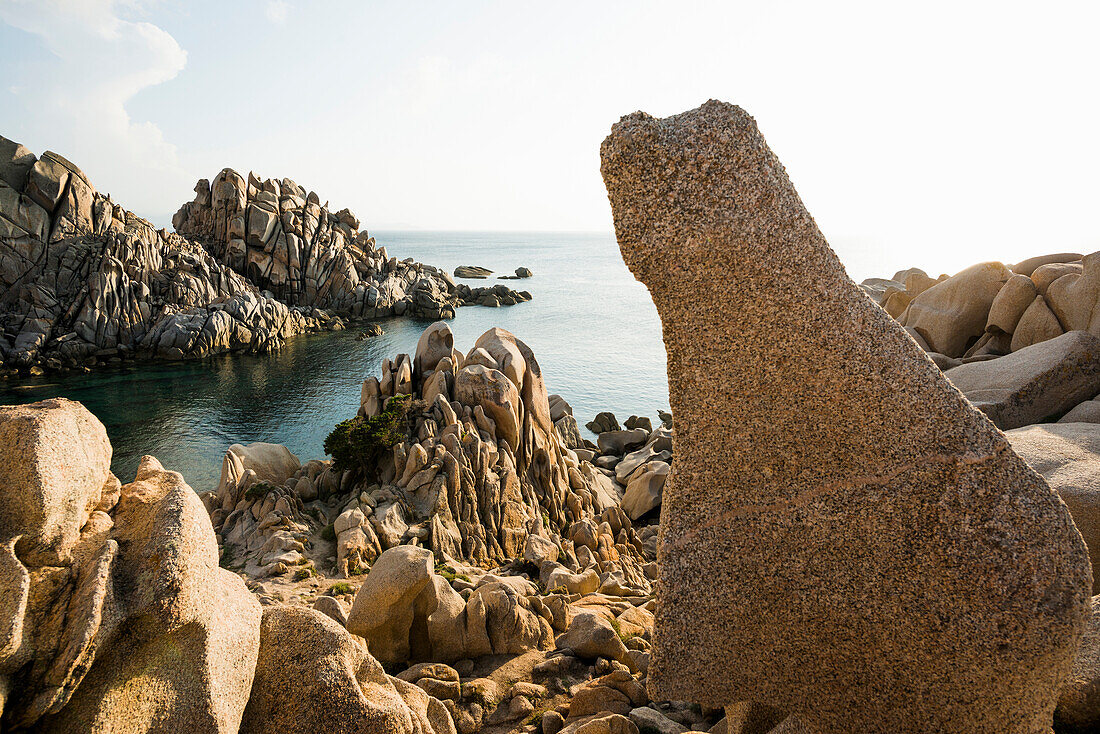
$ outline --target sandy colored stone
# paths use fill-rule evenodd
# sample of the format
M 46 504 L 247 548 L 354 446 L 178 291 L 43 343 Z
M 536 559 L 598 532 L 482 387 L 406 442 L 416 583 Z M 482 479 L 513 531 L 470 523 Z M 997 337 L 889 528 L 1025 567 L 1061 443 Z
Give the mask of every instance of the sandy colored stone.
M 627 649 L 609 621 L 599 614 L 588 612 L 580 612 L 574 616 L 567 630 L 556 638 L 557 649 L 571 649 L 574 654 L 583 658 L 596 658 L 600 657 L 619 661 L 633 670 L 634 663 L 627 653 Z
M 357 592 L 347 619 L 347 630 L 366 639 L 372 655 L 384 663 L 406 662 L 409 658 L 409 637 L 414 615 L 414 601 L 430 581 L 434 571 L 434 561 L 431 551 L 422 547 L 403 545 L 384 551 L 374 563 L 364 582 Z
M 1011 351 L 1018 351 L 1029 346 L 1060 336 L 1064 332 L 1057 318 L 1047 305 L 1043 296 L 1037 296 L 1024 312 L 1019 321 L 1013 334 L 1010 346 Z
M 219 567 L 218 545 L 204 506 L 179 473 L 164 470 L 154 457 L 143 457 L 134 482 L 123 486 L 112 537 L 120 549 L 111 569 L 117 605 L 102 613 L 125 618 L 119 627 L 117 618 L 100 641 L 94 662 L 65 708 L 40 722 L 36 731 L 70 734 L 75 731 L 108 734 L 185 731 L 191 734 L 228 734 L 237 732 L 252 684 L 259 643 L 260 605 L 239 576 Z
M 1100 337 L 1100 316 L 1097 309 L 1100 304 L 1100 251 L 1084 257 L 1074 272 L 1059 277 L 1051 282 L 1045 292 L 1049 306 L 1066 330 L 1087 330 Z
M 423 375 L 432 371 L 443 358 L 450 357 L 454 348 L 454 339 L 453 334 L 445 322 L 436 322 L 423 331 L 417 343 L 414 361 L 414 368 L 418 375 Z
M 1071 675 L 1062 691 L 1055 714 L 1056 729 L 1059 734 L 1089 734 L 1100 730 L 1100 596 L 1094 596 L 1087 629 L 1078 651 Z
M 932 350 L 953 357 L 961 356 L 971 344 L 979 338 L 984 331 L 992 304 L 1011 274 L 1003 264 L 994 262 L 976 264 L 929 288 L 913 299 L 900 322 L 920 333 Z
M 993 301 L 987 318 L 986 331 L 999 330 L 1009 334 L 1013 333 L 1021 317 L 1032 303 L 1038 294 L 1035 284 L 1029 277 L 1018 274 L 1011 275 Z
M 0 407 L 0 542 L 20 536 L 15 552 L 27 565 L 58 565 L 68 557 L 90 512 L 99 503 L 102 490 L 109 477 L 112 450 L 102 423 L 79 403 L 61 397 L 25 405 Z
M 1037 733 L 1049 727 L 1059 688 L 1069 673 L 1086 618 L 1091 581 L 1086 548 L 1057 495 L 1011 449 L 1006 439 L 949 384 L 900 327 L 849 280 L 749 115 L 739 108 L 715 101 L 662 121 L 640 112 L 621 119 L 602 146 L 602 163 L 621 251 L 633 274 L 648 286 L 663 322 L 672 412 L 676 416 L 675 463 L 664 492 L 660 541 L 661 567 L 649 685 L 655 699 L 687 700 L 714 707 L 745 700 L 762 701 L 803 717 L 825 734 L 911 731 Z M 987 265 L 989 286 L 1001 268 Z M 697 294 L 720 292 L 724 297 L 700 299 Z
M 648 463 L 635 473 L 628 483 L 627 488 L 622 500 L 621 506 L 631 520 L 636 520 L 654 508 L 661 504 L 661 494 L 670 470 L 669 464 L 663 461 L 654 461 Z
M 1081 262 L 1075 263 L 1057 263 L 1047 264 L 1039 267 L 1032 273 L 1031 277 L 1041 295 L 1048 295 L 1050 285 L 1068 275 L 1080 277 L 1084 269 Z
M 1080 253 L 1056 253 L 1047 255 L 1036 256 L 1019 262 L 1011 267 L 1012 272 L 1026 276 L 1031 276 L 1035 269 L 1043 265 L 1054 263 L 1070 263 L 1080 260 L 1082 256 Z
M 1067 505 L 1076 526 L 1088 547 L 1093 569 L 1100 569 L 1100 425 L 1092 423 L 1058 423 L 1029 426 L 1009 431 L 1005 434 L 1016 452 L 1045 479 Z M 1093 593 L 1100 593 L 1100 583 L 1094 570 Z
M 442 704 L 414 686 L 387 676 L 380 663 L 371 656 L 362 640 L 348 632 L 335 621 L 318 611 L 294 606 L 275 606 L 264 609 L 255 681 L 240 730 L 241 734 L 377 734 L 452 734 L 454 726 Z
M 1073 331 L 1022 349 L 994 360 L 967 363 L 946 371 L 944 375 L 1000 428 L 1006 430 L 1059 417 L 1082 401 L 1090 399 L 1100 393 L 1100 338 L 1084 331 Z

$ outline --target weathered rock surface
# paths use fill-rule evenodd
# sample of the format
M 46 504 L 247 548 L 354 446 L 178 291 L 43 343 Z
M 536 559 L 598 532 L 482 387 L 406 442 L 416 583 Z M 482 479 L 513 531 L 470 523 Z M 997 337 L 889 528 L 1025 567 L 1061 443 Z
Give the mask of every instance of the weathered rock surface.
M 460 304 L 510 305 L 531 299 L 529 294 L 498 285 L 491 288 L 458 288 L 450 276 L 435 267 L 388 256 L 347 209 L 335 213 L 289 179 L 263 181 L 225 168 L 212 183 L 199 181 L 194 201 L 186 203 L 172 220 L 179 234 L 159 230 L 97 192 L 80 169 L 52 151 L 38 159 L 16 143 L 0 137 L 0 367 L 23 370 L 83 368 L 127 358 L 185 359 L 235 351 L 270 352 L 298 333 L 343 328 L 341 317 L 404 315 L 449 319 Z
M 998 293 L 1012 275 L 1002 263 L 983 263 L 971 267 L 952 277 L 938 283 L 916 296 L 899 319 L 899 323 L 912 328 L 923 337 L 932 350 L 953 357 L 961 356 L 971 344 L 983 334 L 991 307 Z
M 850 282 L 749 116 L 738 108 L 713 101 L 698 109 L 660 121 L 640 112 L 621 119 L 602 147 L 603 168 L 622 254 L 633 273 L 649 287 L 663 321 L 676 430 L 676 462 L 663 494 L 661 586 L 649 683 L 654 695 L 718 706 L 741 700 L 763 701 L 801 716 L 824 732 L 962 731 L 1037 732 L 1049 727 L 1059 689 L 1069 673 L 1086 618 L 1091 581 L 1086 549 L 1065 507 L 1000 434 L 954 390 L 902 329 Z M 1007 270 L 989 265 L 975 275 L 990 285 L 980 300 L 991 303 Z M 691 295 L 720 287 L 729 297 L 701 302 Z M 969 306 L 973 298 L 949 296 L 937 310 Z M 716 323 L 723 326 L 722 341 L 705 340 Z M 966 342 L 953 336 L 947 351 L 958 352 Z M 987 313 L 972 319 L 983 330 Z
M 1006 435 L 1015 451 L 1056 491 L 1067 506 L 1089 550 L 1090 560 L 1094 569 L 1100 569 L 1100 425 L 1091 423 L 1059 423 L 1028 426 L 1008 431 Z M 1093 593 L 1100 593 L 1100 582 L 1094 574 Z
M 434 561 L 430 550 L 414 546 L 397 546 L 379 556 L 359 591 L 348 617 L 348 630 L 366 639 L 373 655 L 385 664 L 410 660 L 409 635 L 414 615 L 413 602 L 429 582 L 434 572 Z
M 1059 734 L 1083 734 L 1100 730 L 1100 596 L 1094 596 L 1091 601 L 1091 611 L 1088 624 L 1069 679 L 1062 690 L 1055 714 L 1055 721 Z
M 0 476 L 0 496 L 35 500 L 14 516 L 0 515 L 0 567 L 0 630 L 0 712 L 5 730 L 116 732 L 170 731 L 236 732 L 249 694 L 258 646 L 260 606 L 239 577 L 218 567 L 218 547 L 203 504 L 178 473 L 165 471 L 153 457 L 144 458 L 133 483 L 121 486 L 108 469 L 111 451 L 102 425 L 76 402 L 53 400 L 4 410 L 2 432 L 9 449 L 5 473 Z
M 994 360 L 967 363 L 948 370 L 943 374 L 1003 431 L 1059 417 L 1080 403 L 1100 394 L 1100 338 L 1084 331 L 1073 331 Z
M 935 282 L 915 268 L 897 273 L 892 279 L 870 278 L 861 283 L 862 289 L 903 325 L 923 349 L 938 356 L 937 360 L 956 358 L 967 360 L 999 357 L 1057 337 L 1069 331 L 1088 331 L 1100 337 L 1100 319 L 1094 315 L 1100 310 L 1100 252 L 1084 256 L 1074 253 L 1057 253 L 1028 259 L 1012 267 L 1006 278 L 998 263 L 985 263 L 969 268 L 950 278 L 945 275 Z M 985 333 L 981 334 L 976 324 L 985 310 Z
M 103 426 L 83 405 L 64 399 L 53 399 L 29 405 L 0 407 L 0 543 L 16 542 L 15 551 L 25 562 L 35 565 L 57 565 L 67 561 L 79 538 L 80 530 L 100 501 L 102 491 L 110 475 L 111 447 Z
M 313 734 L 320 731 L 338 734 L 373 734 L 378 731 L 406 734 L 453 734 L 455 729 L 449 713 L 439 700 L 429 697 L 420 689 L 388 676 L 379 662 L 372 657 L 363 641 L 326 616 L 313 610 L 290 606 L 275 606 L 264 609 L 255 681 L 240 730 L 241 734 Z

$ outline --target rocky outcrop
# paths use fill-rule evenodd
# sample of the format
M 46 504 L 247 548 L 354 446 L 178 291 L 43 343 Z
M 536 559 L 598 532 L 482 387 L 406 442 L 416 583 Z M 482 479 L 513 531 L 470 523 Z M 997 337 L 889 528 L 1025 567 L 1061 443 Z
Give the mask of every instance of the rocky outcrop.
M 899 323 L 914 329 L 934 351 L 950 356 L 961 356 L 971 344 L 983 334 L 993 302 L 1011 274 L 1005 266 L 999 263 L 983 263 L 971 267 L 955 276 L 935 284 L 916 295 L 899 318 Z
M 501 285 L 490 288 L 457 287 L 449 275 L 435 267 L 388 256 L 347 209 L 334 213 L 290 180 L 260 180 L 225 168 L 211 184 L 200 180 L 194 201 L 186 203 L 173 219 L 179 235 L 158 229 L 98 192 L 79 168 L 53 151 L 38 158 L 19 145 L 0 136 L 0 345 L 0 368 L 34 371 L 85 368 L 129 358 L 185 359 L 239 351 L 264 352 L 278 349 L 288 338 L 304 332 L 343 328 L 342 318 L 406 315 L 429 319 L 452 318 L 458 305 L 510 305 L 531 299 L 529 293 L 513 291 Z
M 362 639 L 351 634 L 335 621 L 317 611 L 294 606 L 273 606 L 264 610 L 260 633 L 259 655 L 252 692 L 240 730 L 241 734 L 313 734 L 318 731 L 339 734 L 372 734 L 376 732 L 393 732 L 399 734 L 454 734 L 455 730 L 451 717 L 440 701 L 425 694 L 421 689 L 389 676 L 368 650 Z
M 135 357 L 177 359 L 237 351 L 270 351 L 298 333 L 341 326 L 341 321 L 323 310 L 288 306 L 265 293 L 236 272 L 216 261 L 202 246 L 183 237 L 156 228 L 96 191 L 80 169 L 59 155 L 48 151 L 30 167 L 25 177 L 10 175 L 0 182 L 0 353 L 6 368 L 35 369 L 91 366 L 113 360 Z M 23 149 L 1 138 L 0 158 L 7 167 L 34 159 Z
M 487 289 L 477 289 L 478 296 L 470 298 L 470 289 L 460 290 L 450 276 L 437 267 L 391 257 L 360 225 L 359 219 L 346 208 L 333 213 L 314 191 L 307 191 L 289 179 L 261 179 L 250 173 L 247 178 L 227 167 L 210 182 L 204 178 L 195 185 L 196 199 L 183 205 L 173 218 L 173 225 L 180 233 L 202 242 L 217 260 L 289 305 L 326 309 L 351 318 L 371 318 L 397 314 L 430 319 L 453 318 L 458 306 L 480 301 Z M 504 288 L 493 305 L 509 305 L 530 299 Z
M 154 457 L 144 457 L 133 482 L 122 486 L 109 470 L 110 448 L 102 425 L 78 403 L 57 400 L 0 410 L 0 441 L 7 459 L 0 474 L 0 495 L 6 502 L 0 515 L 0 725 L 8 732 L 187 732 L 229 734 L 239 732 L 392 731 L 414 734 L 452 734 L 456 731 L 447 707 L 420 688 L 388 676 L 361 640 L 336 621 L 343 609 L 329 596 L 332 617 L 305 607 L 274 606 L 264 610 L 239 576 L 220 567 L 217 540 L 202 502 L 178 473 L 165 470 Z M 247 468 L 244 475 L 275 479 L 289 471 L 287 457 L 269 444 L 234 449 Z
M 66 731 L 148 731 L 155 727 L 203 732 L 236 732 L 251 686 L 258 645 L 259 605 L 238 576 L 218 568 L 218 547 L 204 507 L 179 474 L 166 471 L 151 457 L 144 458 L 134 482 L 120 487 L 108 468 L 110 452 L 102 425 L 79 404 L 58 400 L 5 410 L 0 422 L 8 448 L 20 447 L 0 480 L 0 494 L 6 497 L 50 498 L 67 512 L 22 513 L 22 526 L 6 514 L 0 523 L 3 539 L 6 643 L 0 649 L 0 700 L 5 730 Z M 21 472 L 9 469 L 15 462 L 23 465 Z
M 851 283 L 748 114 L 736 107 L 712 101 L 698 109 L 660 121 L 640 112 L 621 119 L 602 146 L 602 165 L 622 254 L 633 273 L 649 287 L 663 322 L 675 426 L 676 463 L 664 491 L 661 531 L 661 583 L 649 687 L 656 695 L 718 706 L 748 698 L 796 714 L 821 732 L 958 731 L 1037 732 L 1049 727 L 1060 687 L 1069 673 L 1086 618 L 1091 583 L 1087 551 L 1065 507 L 989 422 L 963 399 L 900 326 Z M 691 295 L 712 290 L 736 280 L 728 298 L 700 301 Z M 722 339 L 708 338 L 718 324 Z
M 1100 338 L 1086 331 L 1073 331 L 1049 340 L 1038 343 L 999 359 L 968 363 L 947 370 L 944 375 L 1003 431 L 1059 417 L 1080 403 L 1100 394 Z
M 354 317 L 373 317 L 394 314 L 397 302 L 405 302 L 402 312 L 423 307 L 406 296 L 423 278 L 438 285 L 434 290 L 421 284 L 419 290 L 431 292 L 435 299 L 432 306 L 438 314 L 453 318 L 456 301 L 450 296 L 454 282 L 441 271 L 433 267 L 389 257 L 348 209 L 332 213 L 315 192 L 308 192 L 289 179 L 260 179 L 250 173 L 247 178 L 227 167 L 211 181 L 204 179 L 195 184 L 196 199 L 183 205 L 173 218 L 173 225 L 180 234 L 202 241 L 217 260 L 290 305 L 324 308 Z
M 943 274 L 937 282 L 915 268 L 898 273 L 891 279 L 870 278 L 860 284 L 864 291 L 905 327 L 919 344 L 939 363 L 948 359 L 983 360 L 1003 356 L 1058 337 L 1070 331 L 1086 331 L 1100 337 L 1100 319 L 1095 314 L 1100 303 L 1100 254 L 1059 253 L 1034 257 L 1009 267 L 995 262 L 978 264 L 950 277 Z
M 521 559 L 532 535 L 558 550 L 552 565 L 572 574 L 591 568 L 596 584 L 644 595 L 650 592 L 650 578 L 644 569 L 655 553 L 653 528 L 640 535 L 618 505 L 630 478 L 671 455 L 654 448 L 660 440 L 670 448 L 667 429 L 653 437 L 640 428 L 642 455 L 630 458 L 630 472 L 599 468 L 566 446 L 556 426 L 537 360 L 525 344 L 506 331 L 494 328 L 481 336 L 465 357 L 455 349 L 451 330 L 441 321 L 424 331 L 415 354 L 384 361 L 381 379 L 371 376 L 362 384 L 360 413 L 350 425 L 370 426 L 398 396 L 407 396 L 402 437 L 365 464 L 339 467 L 328 461 L 311 461 L 290 474 L 265 480 L 241 458 L 253 448 L 232 447 L 226 456 L 220 488 L 204 497 L 231 563 L 256 577 L 306 572 L 309 567 L 344 577 L 363 574 L 383 551 L 412 543 L 430 549 L 437 558 L 484 566 Z M 559 397 L 554 406 L 563 418 L 568 407 Z M 613 456 L 612 469 L 624 457 Z

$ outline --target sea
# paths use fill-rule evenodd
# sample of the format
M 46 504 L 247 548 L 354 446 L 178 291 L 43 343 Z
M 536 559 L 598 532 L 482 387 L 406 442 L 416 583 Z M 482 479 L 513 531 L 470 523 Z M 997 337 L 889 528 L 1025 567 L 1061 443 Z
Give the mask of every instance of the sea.
M 217 488 L 222 458 L 229 445 L 260 441 L 284 444 L 303 461 L 325 457 L 322 443 L 335 424 L 356 414 L 362 380 L 379 373 L 383 358 L 414 352 L 418 338 L 431 321 L 406 318 L 381 319 L 384 335 L 360 341 L 355 323 L 346 331 L 299 336 L 288 341 L 280 351 L 264 355 L 227 355 L 180 363 L 142 362 L 86 373 L 11 380 L 0 383 L 0 404 L 27 403 L 58 396 L 80 401 L 104 423 L 113 447 L 113 471 L 124 483 L 132 480 L 142 455 L 154 455 L 168 469 L 179 471 L 197 492 Z M 541 367 L 548 391 L 564 396 L 582 428 L 599 411 L 613 411 L 621 421 L 632 415 L 650 416 L 656 425 L 658 410 L 668 409 L 665 353 L 661 339 L 661 324 L 648 292 L 627 270 L 611 233 L 381 232 L 372 233 L 391 255 L 441 266 L 451 273 L 457 265 L 478 265 L 495 271 L 487 280 L 462 280 L 472 286 L 501 284 L 533 293 L 532 301 L 509 307 L 462 307 L 448 323 L 455 336 L 455 347 L 465 354 L 480 334 L 493 327 L 506 328 L 531 347 Z M 522 266 L 533 270 L 533 277 L 521 280 L 496 280 Z

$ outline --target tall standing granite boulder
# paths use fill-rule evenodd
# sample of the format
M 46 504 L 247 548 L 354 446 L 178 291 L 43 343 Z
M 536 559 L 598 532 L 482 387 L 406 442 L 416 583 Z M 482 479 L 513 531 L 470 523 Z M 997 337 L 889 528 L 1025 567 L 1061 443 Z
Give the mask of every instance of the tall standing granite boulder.
M 602 165 L 622 255 L 636 277 L 648 286 L 663 321 L 672 409 L 676 417 L 675 464 L 664 491 L 660 543 L 662 563 L 649 682 L 654 698 L 690 700 L 713 707 L 752 699 L 799 715 L 822 732 L 1039 732 L 1048 729 L 1060 686 L 1069 674 L 1088 610 L 1091 575 L 1086 549 L 1065 507 L 1044 481 L 1013 453 L 1005 437 L 949 383 L 905 331 L 850 281 L 749 115 L 738 107 L 714 101 L 663 121 L 640 112 L 623 118 L 602 145 Z M 720 288 L 724 298 L 697 299 Z

